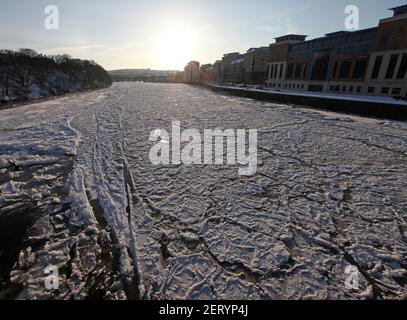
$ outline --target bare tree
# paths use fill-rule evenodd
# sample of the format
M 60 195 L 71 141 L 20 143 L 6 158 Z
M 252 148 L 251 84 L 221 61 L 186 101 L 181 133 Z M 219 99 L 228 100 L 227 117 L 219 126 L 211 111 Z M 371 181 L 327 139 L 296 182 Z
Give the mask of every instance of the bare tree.
M 74 59 L 68 55 L 60 55 L 48 57 L 30 49 L 21 49 L 16 52 L 5 50 L 0 50 L 0 93 L 2 97 L 8 96 L 13 99 L 26 99 L 31 97 L 33 85 L 39 88 L 41 95 L 58 94 L 97 87 L 111 85 L 111 79 L 107 72 L 93 61 L 85 61 L 78 59 Z
M 1 92 L 1 96 L 4 97 L 9 96 L 9 87 L 10 71 L 9 67 L 5 65 L 0 65 L 0 78 Z

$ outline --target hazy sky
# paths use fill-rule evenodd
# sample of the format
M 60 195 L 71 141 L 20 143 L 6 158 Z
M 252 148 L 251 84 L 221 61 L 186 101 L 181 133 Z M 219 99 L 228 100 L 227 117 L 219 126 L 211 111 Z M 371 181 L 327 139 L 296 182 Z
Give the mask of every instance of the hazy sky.
M 359 6 L 360 12 L 360 28 L 376 26 L 379 19 L 392 15 L 387 9 L 405 3 L 401 0 L 175 0 L 0 0 L 0 48 L 14 49 L 28 47 L 47 54 L 67 53 L 75 57 L 95 60 L 107 69 L 132 68 L 181 69 L 188 60 L 194 59 L 204 63 L 213 62 L 221 57 L 224 53 L 237 51 L 244 52 L 250 47 L 267 45 L 273 42 L 274 37 L 290 33 L 306 34 L 313 38 L 327 33 L 344 29 L 345 7 L 350 4 Z M 44 10 L 47 5 L 58 5 L 60 15 L 59 30 L 47 30 L 44 26 L 45 15 Z

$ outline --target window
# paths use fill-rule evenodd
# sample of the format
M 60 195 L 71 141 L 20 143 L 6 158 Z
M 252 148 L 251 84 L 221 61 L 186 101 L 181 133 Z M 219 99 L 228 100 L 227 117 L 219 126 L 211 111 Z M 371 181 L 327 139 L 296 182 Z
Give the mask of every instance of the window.
M 400 54 L 393 54 L 390 59 L 386 74 L 386 79 L 391 79 L 393 78 L 395 69 L 398 61 L 399 55 Z
M 345 49 L 344 47 L 344 52 L 342 53 L 347 54 L 351 54 L 355 52 L 356 50 L 356 48 L 354 47 L 346 47 Z
M 274 65 L 274 67 L 273 78 L 276 79 L 277 77 L 278 65 Z
M 375 87 L 368 87 L 368 88 L 367 92 L 370 93 L 374 93 L 375 91 Z
M 302 65 L 301 63 L 297 63 L 295 69 L 295 78 L 297 78 L 297 79 L 301 77 L 301 71 Z
M 294 75 L 294 64 L 291 63 L 289 64 L 288 65 L 287 78 L 290 79 L 292 79 Z
M 330 91 L 334 91 L 335 90 L 335 86 L 331 85 L 330 87 Z
M 326 80 L 327 76 L 328 69 L 329 63 L 329 57 L 323 57 L 316 59 L 313 69 L 312 68 L 311 80 Z M 311 91 L 318 91 L 314 89 L 319 87 L 319 86 L 313 86 L 313 90 Z
M 363 33 L 362 35 L 362 39 L 360 40 L 371 40 L 375 38 L 376 34 L 376 32 L 375 31 L 371 31 L 367 33 Z
M 349 88 L 349 92 L 353 92 L 354 90 L 354 86 L 350 86 Z
M 383 87 L 381 91 L 382 94 L 388 94 L 390 89 L 389 87 Z
M 283 71 L 284 65 L 282 64 L 280 64 L 280 71 L 279 78 L 282 79 L 283 77 Z
M 393 88 L 392 90 L 392 94 L 395 95 L 400 95 L 401 93 L 401 88 Z
M 369 53 L 371 50 L 371 45 L 361 45 L 359 48 L 359 52 L 362 53 Z
M 382 63 L 383 59 L 383 56 L 377 56 L 375 61 L 371 77 L 372 79 L 376 79 L 378 78 Z
M 353 60 L 345 60 L 341 62 L 339 70 L 339 77 L 340 79 L 344 79 L 349 78 L 351 69 L 352 61 Z
M 383 34 L 380 38 L 379 46 L 383 49 L 387 47 L 390 37 L 389 34 Z
M 364 78 L 368 62 L 367 58 L 363 58 L 361 59 L 357 59 L 355 63 L 353 74 L 353 79 L 362 79 Z
M 356 88 L 356 92 L 360 93 L 361 91 L 361 86 L 359 86 Z
M 305 79 L 307 74 L 307 63 L 305 63 L 304 65 L 303 63 L 302 74 L 302 78 Z
M 397 75 L 397 79 L 404 79 L 407 71 L 407 54 L 403 54 L 403 55 L 399 69 Z
M 321 48 L 322 46 L 322 41 L 316 41 L 315 43 L 314 41 L 314 46 L 312 47 L 317 48 Z
M 347 88 L 347 86 L 343 86 L 342 89 L 343 92 L 346 92 Z
M 352 43 L 356 43 L 360 41 L 361 39 L 361 35 L 360 33 L 356 33 L 350 36 L 349 37 L 349 42 Z
M 334 79 L 337 78 L 337 74 L 338 66 L 339 62 L 337 60 L 334 65 L 333 74 L 332 76 Z

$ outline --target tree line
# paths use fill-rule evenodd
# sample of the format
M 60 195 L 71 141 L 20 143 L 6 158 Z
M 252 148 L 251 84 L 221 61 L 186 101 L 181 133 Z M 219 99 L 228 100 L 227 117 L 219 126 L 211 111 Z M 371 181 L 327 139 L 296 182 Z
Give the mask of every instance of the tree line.
M 0 50 L 0 103 L 15 101 L 27 100 L 73 92 L 77 92 L 104 87 L 111 85 L 112 81 L 106 70 L 95 62 L 86 60 L 75 59 L 68 55 L 59 55 L 49 56 L 38 53 L 31 49 L 21 49 L 17 51 L 7 50 Z

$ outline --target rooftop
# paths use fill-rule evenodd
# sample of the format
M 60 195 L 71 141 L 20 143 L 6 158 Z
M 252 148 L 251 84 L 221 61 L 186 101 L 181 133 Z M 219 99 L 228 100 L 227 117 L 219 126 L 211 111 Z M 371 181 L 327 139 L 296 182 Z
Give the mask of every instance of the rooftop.
M 325 36 L 330 37 L 335 36 L 346 35 L 352 32 L 350 31 L 335 31 L 337 32 L 333 32 L 325 34 Z
M 360 34 L 373 33 L 377 31 L 377 27 L 371 27 L 373 28 L 362 29 L 354 31 L 341 31 L 333 32 L 329 33 L 324 36 L 312 39 L 305 41 L 306 43 L 322 41 L 328 38 L 333 39 L 331 38 L 336 38 L 350 36 Z
M 240 53 L 238 52 L 231 52 L 233 53 L 228 53 L 223 55 L 223 57 L 227 57 L 236 55 L 240 55 Z
M 407 12 L 407 5 L 404 5 L 396 7 L 388 9 L 391 10 L 394 12 L 394 16 L 403 15 L 401 14 L 406 14 Z
M 264 47 L 250 48 L 247 52 L 263 51 L 268 51 L 271 49 L 267 46 L 262 46 Z
M 286 35 L 278 37 L 275 38 L 276 42 L 276 43 L 286 41 L 303 41 L 309 36 L 305 35 L 290 34 Z

